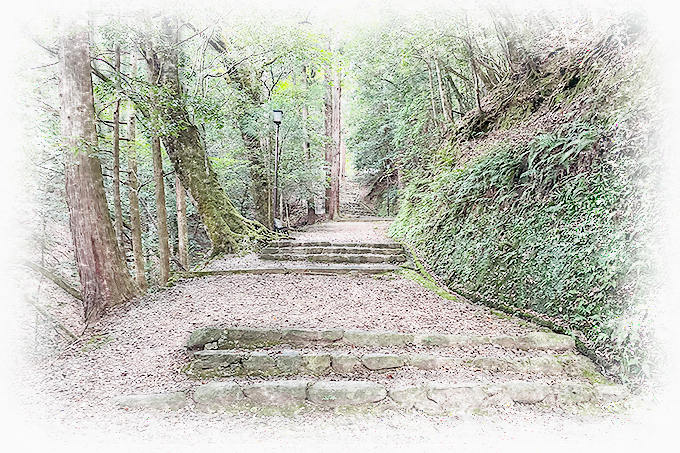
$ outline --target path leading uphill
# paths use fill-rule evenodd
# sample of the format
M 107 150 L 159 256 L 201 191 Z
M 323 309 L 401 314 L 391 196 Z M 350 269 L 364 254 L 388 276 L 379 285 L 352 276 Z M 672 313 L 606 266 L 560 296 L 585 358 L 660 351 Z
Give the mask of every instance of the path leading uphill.
M 407 271 L 376 274 L 241 273 L 180 280 L 175 286 L 120 308 L 99 324 L 93 334 L 57 357 L 26 364 L 11 388 L 24 409 L 13 421 L 38 433 L 25 439 L 70 447 L 101 442 L 123 442 L 125 450 L 140 451 L 177 451 L 207 443 L 240 447 L 239 451 L 316 451 L 320 450 L 433 451 L 464 446 L 485 449 L 507 441 L 507 448 L 569 439 L 585 446 L 629 446 L 649 433 L 619 411 L 628 403 L 623 389 L 605 383 L 589 361 L 575 353 L 571 340 L 458 298 L 445 298 L 415 282 Z M 291 242 L 357 243 L 390 244 L 381 222 L 319 224 L 293 237 Z M 306 261 L 271 261 L 254 256 L 223 259 L 212 266 L 232 269 L 239 266 L 309 265 Z

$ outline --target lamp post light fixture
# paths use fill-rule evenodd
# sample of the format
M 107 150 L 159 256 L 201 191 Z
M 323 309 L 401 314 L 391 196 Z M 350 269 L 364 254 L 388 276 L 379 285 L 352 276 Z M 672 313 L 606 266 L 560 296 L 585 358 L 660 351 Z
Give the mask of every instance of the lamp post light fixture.
M 278 204 L 279 200 L 278 179 L 278 172 L 280 155 L 279 144 L 279 131 L 280 125 L 282 121 L 283 111 L 279 110 L 273 110 L 273 121 L 276 125 L 276 136 L 275 159 L 275 170 L 274 191 L 274 195 L 273 218 L 278 219 Z M 274 225 L 277 221 L 274 220 Z

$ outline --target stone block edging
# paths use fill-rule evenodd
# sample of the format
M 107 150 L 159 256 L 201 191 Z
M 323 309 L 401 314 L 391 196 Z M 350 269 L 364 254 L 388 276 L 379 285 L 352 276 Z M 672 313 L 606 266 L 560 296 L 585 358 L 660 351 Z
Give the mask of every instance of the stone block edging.
M 188 350 L 214 349 L 259 348 L 284 344 L 305 346 L 336 343 L 363 346 L 383 347 L 411 345 L 424 345 L 434 347 L 456 347 L 480 344 L 492 344 L 508 348 L 566 351 L 575 349 L 574 339 L 565 335 L 546 332 L 531 332 L 521 336 L 501 336 L 493 337 L 473 335 L 460 335 L 433 333 L 422 333 L 416 334 L 408 333 L 331 329 L 320 330 L 301 328 L 277 329 L 235 327 L 223 328 L 211 326 L 198 329 L 191 333 L 186 345 Z
M 623 385 L 593 385 L 573 382 L 558 384 L 551 384 L 536 382 L 512 381 L 501 384 L 464 383 L 446 384 L 435 382 L 389 388 L 373 381 L 335 381 L 281 380 L 242 384 L 231 381 L 223 382 L 212 382 L 198 386 L 193 393 L 193 400 L 197 408 L 213 410 L 227 407 L 254 406 L 284 406 L 308 404 L 325 407 L 359 406 L 381 402 L 391 403 L 405 409 L 415 408 L 430 413 L 445 413 L 453 411 L 465 411 L 497 406 L 506 406 L 516 404 L 540 404 L 556 406 L 586 403 L 610 403 L 627 398 L 629 393 Z M 120 396 L 113 401 L 120 408 L 145 408 L 169 410 L 181 409 L 189 403 L 184 392 Z
M 547 354 L 535 357 L 514 358 L 480 357 L 466 359 L 423 354 L 385 354 L 377 353 L 360 356 L 330 353 L 304 354 L 291 350 L 271 354 L 259 351 L 251 352 L 233 352 L 229 350 L 203 350 L 194 352 L 194 360 L 185 367 L 184 372 L 191 376 L 202 378 L 241 376 L 258 376 L 325 375 L 332 372 L 345 375 L 356 373 L 360 371 L 384 371 L 408 366 L 424 370 L 465 367 L 495 372 L 508 372 L 541 373 L 545 375 L 557 375 L 564 374 L 575 377 L 600 376 L 592 363 L 586 358 L 575 354 L 553 355 Z

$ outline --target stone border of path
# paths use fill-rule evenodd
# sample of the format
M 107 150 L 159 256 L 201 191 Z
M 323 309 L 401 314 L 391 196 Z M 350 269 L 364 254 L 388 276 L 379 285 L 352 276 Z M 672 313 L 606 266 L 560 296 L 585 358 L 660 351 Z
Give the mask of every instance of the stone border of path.
M 354 265 L 338 266 L 310 265 L 265 267 L 232 269 L 197 271 L 190 271 L 178 272 L 174 274 L 176 279 L 203 277 L 207 276 L 220 275 L 249 274 L 294 274 L 317 275 L 376 275 L 398 271 L 403 268 L 396 265 L 377 265 L 376 264 L 363 266 Z
M 314 407 L 336 408 L 350 406 L 361 406 L 382 402 L 404 409 L 414 408 L 432 414 L 439 414 L 521 404 L 540 404 L 550 406 L 561 406 L 588 403 L 609 403 L 619 401 L 628 397 L 628 391 L 624 386 L 618 385 L 572 383 L 552 384 L 518 381 L 512 381 L 502 384 L 462 383 L 456 384 L 445 384 L 434 382 L 389 388 L 377 383 L 368 381 L 333 381 L 282 380 L 240 384 L 232 381 L 212 382 L 198 386 L 194 391 L 191 399 L 198 410 L 214 410 L 230 408 L 246 408 L 254 406 L 275 406 L 279 408 L 309 404 Z M 187 406 L 191 403 L 183 391 L 162 394 L 121 396 L 114 399 L 114 404 L 120 408 L 146 408 L 166 410 L 177 410 Z
M 301 346 L 326 345 L 336 343 L 357 346 L 385 347 L 411 345 L 422 345 L 434 347 L 450 347 L 486 344 L 492 344 L 507 348 L 567 351 L 575 349 L 574 339 L 569 336 L 547 332 L 531 332 L 521 336 L 499 336 L 459 335 L 435 333 L 407 333 L 333 329 L 319 330 L 302 328 L 276 329 L 236 327 L 221 328 L 213 326 L 196 329 L 191 334 L 186 345 L 188 350 L 213 349 L 260 348 L 286 344 Z
M 465 367 L 496 372 L 542 373 L 546 375 L 554 375 L 565 374 L 570 377 L 599 376 L 598 372 L 592 363 L 587 358 L 574 354 L 568 354 L 557 356 L 548 354 L 536 357 L 513 358 L 479 357 L 466 359 L 449 357 L 443 357 L 427 354 L 394 354 L 372 353 L 359 357 L 355 355 L 327 353 L 303 354 L 293 350 L 284 351 L 274 354 L 263 352 L 234 352 L 226 350 L 203 350 L 194 352 L 194 359 L 182 370 L 188 375 L 199 378 L 212 378 L 236 376 L 255 376 L 268 377 L 277 376 L 308 375 L 321 376 L 332 372 L 343 375 L 349 375 L 362 372 L 394 370 L 405 367 L 412 367 L 423 370 L 447 369 Z

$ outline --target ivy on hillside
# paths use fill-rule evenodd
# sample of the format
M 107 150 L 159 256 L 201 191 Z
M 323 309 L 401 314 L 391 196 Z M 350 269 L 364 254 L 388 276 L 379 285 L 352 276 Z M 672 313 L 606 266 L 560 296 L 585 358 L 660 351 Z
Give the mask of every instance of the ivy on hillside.
M 393 234 L 411 244 L 426 260 L 434 272 L 453 288 L 460 287 L 485 299 L 542 314 L 561 321 L 570 329 L 581 332 L 610 368 L 624 363 L 629 369 L 614 374 L 645 374 L 641 360 L 632 357 L 640 350 L 630 350 L 632 338 L 616 341 L 617 332 L 612 321 L 623 315 L 628 307 L 644 299 L 652 278 L 648 271 L 655 265 L 643 242 L 644 219 L 653 218 L 653 206 L 639 203 L 655 172 L 642 170 L 641 161 L 650 159 L 637 150 L 620 146 L 623 127 L 571 122 L 552 133 L 542 133 L 525 145 L 515 148 L 503 142 L 465 167 L 441 172 L 431 180 L 412 181 L 403 194 L 401 209 L 392 230 Z

